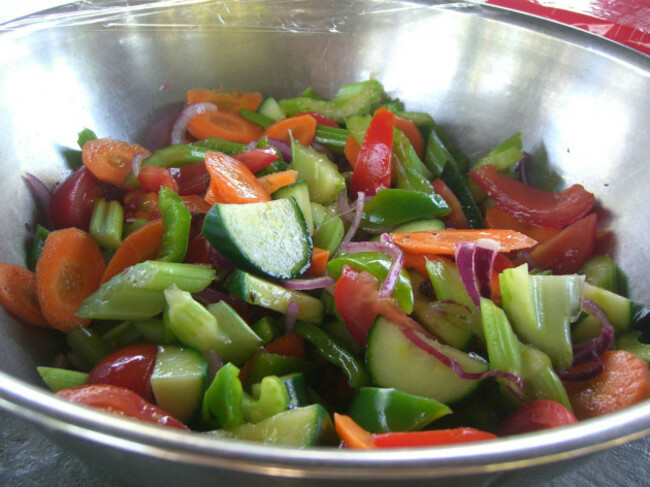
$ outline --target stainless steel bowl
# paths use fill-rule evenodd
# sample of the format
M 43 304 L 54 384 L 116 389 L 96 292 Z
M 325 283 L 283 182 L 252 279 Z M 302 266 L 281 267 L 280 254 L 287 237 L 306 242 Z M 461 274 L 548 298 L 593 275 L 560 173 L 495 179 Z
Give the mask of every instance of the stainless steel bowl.
M 66 174 L 65 156 L 82 127 L 92 127 L 101 135 L 142 142 L 151 123 L 182 100 L 186 88 L 203 87 L 261 91 L 281 97 L 295 95 L 308 85 L 329 96 L 342 83 L 376 76 L 411 109 L 429 111 L 474 160 L 510 134 L 522 129 L 525 149 L 535 153 L 543 183 L 550 188 L 578 182 L 596 193 L 602 212 L 601 225 L 617 234 L 615 257 L 628 276 L 630 296 L 647 303 L 650 287 L 647 270 L 650 253 L 645 227 L 650 220 L 650 205 L 645 204 L 650 174 L 645 168 L 650 152 L 650 60 L 645 56 L 574 29 L 503 10 L 478 5 L 431 5 L 424 2 L 332 1 L 288 1 L 193 2 L 184 5 L 152 8 L 146 4 L 123 9 L 61 9 L 0 34 L 0 77 L 2 116 L 0 120 L 1 207 L 0 261 L 24 264 L 24 244 L 36 207 L 20 175 L 30 171 L 52 184 Z M 264 485 L 330 485 L 335 479 L 353 482 L 429 483 L 435 477 L 436 485 L 484 483 L 497 472 L 524 467 L 537 471 L 571 465 L 572 459 L 644 436 L 650 431 L 650 403 L 570 427 L 482 444 L 419 450 L 362 452 L 325 449 L 301 450 L 225 441 L 138 424 L 61 401 L 43 389 L 34 366 L 49 363 L 62 345 L 53 332 L 21 326 L 1 310 L 0 407 L 43 427 L 48 435 L 83 458 L 129 481 L 145 484 L 233 485 L 263 480 Z

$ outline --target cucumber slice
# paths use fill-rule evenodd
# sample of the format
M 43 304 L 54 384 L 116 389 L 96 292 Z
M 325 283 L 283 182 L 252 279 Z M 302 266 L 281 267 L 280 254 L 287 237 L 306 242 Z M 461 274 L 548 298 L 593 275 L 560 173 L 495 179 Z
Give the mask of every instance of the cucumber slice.
M 584 297 L 593 301 L 603 309 L 609 318 L 612 325 L 617 332 L 629 330 L 632 326 L 634 313 L 634 302 L 629 299 L 602 288 L 586 283 L 584 284 Z
M 294 140 L 291 145 L 292 147 L 292 156 L 291 169 L 298 171 L 298 179 L 305 180 L 307 183 L 311 200 L 317 203 L 326 205 L 332 203 L 337 199 L 339 192 L 345 188 L 345 180 L 339 171 L 337 166 L 325 155 L 309 146 L 304 146 Z
M 152 261 L 146 261 L 131 267 L 125 272 L 117 275 L 103 285 L 93 294 L 84 300 L 76 312 L 77 317 L 95 319 L 124 320 L 139 320 L 152 318 L 163 311 L 165 304 L 164 290 L 175 283 L 181 291 L 198 292 L 204 289 L 211 283 L 215 276 L 215 270 L 207 266 L 179 263 Z
M 630 352 L 646 362 L 650 364 L 650 344 L 642 342 L 641 339 L 642 333 L 639 331 L 629 331 L 631 332 L 626 332 L 617 337 L 616 342 L 617 348 L 623 350 Z
M 399 326 L 380 316 L 369 332 L 367 339 L 367 365 L 374 382 L 381 387 L 394 388 L 415 395 L 431 398 L 446 404 L 457 401 L 469 395 L 481 381 L 461 379 L 452 370 L 437 359 L 411 342 L 400 330 Z M 470 355 L 451 347 L 421 336 L 426 343 L 458 362 L 466 372 L 481 373 L 488 370 L 488 363 L 476 356 Z
M 262 341 L 234 309 L 224 301 L 219 302 L 208 305 L 207 309 L 217 320 L 218 326 L 221 333 L 230 340 L 222 342 L 222 346 L 216 349 L 224 363 L 231 362 L 236 365 L 241 365 L 254 355 L 257 350 L 262 346 Z
M 152 389 L 157 405 L 183 423 L 191 419 L 201 406 L 207 373 L 207 363 L 203 355 L 193 348 L 184 348 L 173 346 L 161 346 L 158 350 L 154 369 L 151 378 Z
M 293 197 L 296 201 L 301 210 L 308 227 L 311 235 L 313 235 L 314 225 L 312 213 L 312 209 L 309 196 L 309 189 L 306 181 L 302 180 L 295 183 L 284 186 L 275 191 L 271 196 L 274 200 L 279 199 Z
M 299 307 L 297 318 L 306 321 L 318 324 L 322 323 L 324 315 L 324 305 L 320 300 L 300 291 L 290 290 L 237 269 L 231 275 L 225 284 L 228 291 L 249 303 L 286 314 L 287 308 L 292 301 L 297 303 Z
M 303 214 L 294 198 L 288 198 L 271 201 L 245 204 L 215 204 L 206 215 L 202 229 L 202 233 L 213 247 L 238 267 L 254 273 L 259 273 L 278 278 L 291 278 L 299 275 L 309 267 L 312 250 L 312 241 Z
M 586 282 L 591 285 L 600 287 L 615 293 L 618 291 L 618 270 L 615 262 L 610 256 L 604 255 L 598 255 L 590 258 L 581 266 L 578 272 L 586 276 Z
M 255 424 L 247 423 L 230 430 L 218 430 L 207 433 L 216 437 L 253 441 L 262 443 L 300 447 L 304 447 L 320 445 L 335 445 L 338 440 L 330 417 L 326 410 L 319 404 L 293 409 L 273 416 Z
M 257 111 L 258 113 L 267 117 L 275 121 L 286 119 L 286 116 L 284 112 L 277 101 L 272 97 L 266 97 L 262 102 L 259 107 Z

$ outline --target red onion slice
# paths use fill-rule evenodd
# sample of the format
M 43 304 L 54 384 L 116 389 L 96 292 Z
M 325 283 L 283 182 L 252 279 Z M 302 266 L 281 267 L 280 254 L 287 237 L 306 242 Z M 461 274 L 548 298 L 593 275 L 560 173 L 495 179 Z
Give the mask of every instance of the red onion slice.
M 474 373 L 466 372 L 459 363 L 439 350 L 429 344 L 414 330 L 410 328 L 400 327 L 401 331 L 409 341 L 438 360 L 453 371 L 459 378 L 467 380 L 478 380 L 490 377 L 498 377 L 512 382 L 516 388 L 511 391 L 516 394 L 518 398 L 523 399 L 524 393 L 524 384 L 522 379 L 517 375 L 498 370 L 491 370 L 481 373 Z
M 474 258 L 475 244 L 469 242 L 463 241 L 457 243 L 455 247 L 455 257 L 457 266 L 461 280 L 471 300 L 477 308 L 480 306 L 480 297 L 474 271 Z
M 285 333 L 291 333 L 294 331 L 295 325 L 300 308 L 299 304 L 295 301 L 291 301 L 287 307 L 286 313 L 285 326 Z
M 347 231 L 342 240 L 340 245 L 345 244 L 351 241 L 355 234 L 360 224 L 363 212 L 364 205 L 365 199 L 365 194 L 359 191 L 357 199 L 355 203 L 355 210 L 354 217 Z
M 344 189 L 339 192 L 337 203 L 338 208 L 339 216 L 349 223 L 354 218 L 350 215 L 354 212 L 353 211 L 349 204 L 346 189 Z
M 312 142 L 311 146 L 317 151 L 325 155 L 330 161 L 334 161 L 334 154 L 325 146 L 317 142 Z
M 283 160 L 287 163 L 291 163 L 292 159 L 292 154 L 291 145 L 286 142 L 285 141 L 273 138 L 268 139 L 270 145 L 277 149 L 281 153 Z
M 564 371 L 559 374 L 560 380 L 567 382 L 577 382 L 589 380 L 601 374 L 604 370 L 604 366 L 602 360 L 599 355 L 594 354 L 591 358 L 592 360 L 592 365 L 587 369 L 576 371 Z
M 138 152 L 132 157 L 131 164 L 131 170 L 136 179 L 141 169 L 142 165 L 142 161 L 147 158 L 150 154 L 142 152 Z
M 211 384 L 218 371 L 223 367 L 224 363 L 222 358 L 216 350 L 211 349 L 202 352 L 202 353 L 206 360 L 207 364 L 207 383 Z
M 404 255 L 401 249 L 394 245 L 388 234 L 385 233 L 380 236 L 385 249 L 385 253 L 392 259 L 392 264 L 379 292 L 379 298 L 389 298 L 398 280 L 399 274 L 403 267 L 405 260 Z
M 223 300 L 226 301 L 228 300 L 228 295 L 222 292 L 208 287 L 201 291 L 196 293 L 192 293 L 192 297 L 198 301 L 204 304 L 210 304 L 218 302 Z
M 49 228 L 49 208 L 51 196 L 51 190 L 37 177 L 30 173 L 24 173 L 23 179 L 27 185 L 35 201 L 37 212 L 37 220 L 44 223 Z
M 499 250 L 499 243 L 490 239 L 479 239 L 476 243 L 476 247 L 474 253 L 474 272 L 477 283 L 478 291 L 480 296 L 486 298 L 491 298 L 491 282 L 495 259 Z
M 188 124 L 192 118 L 197 115 L 211 111 L 215 111 L 219 108 L 214 104 L 206 102 L 195 103 L 186 105 L 181 112 L 172 127 L 171 136 L 170 135 L 171 144 L 186 144 L 187 140 L 185 136 Z
M 295 290 L 309 290 L 326 288 L 326 287 L 334 285 L 335 281 L 330 277 L 327 276 L 323 277 L 319 277 L 311 279 L 293 279 L 281 281 L 281 283 L 285 288 Z

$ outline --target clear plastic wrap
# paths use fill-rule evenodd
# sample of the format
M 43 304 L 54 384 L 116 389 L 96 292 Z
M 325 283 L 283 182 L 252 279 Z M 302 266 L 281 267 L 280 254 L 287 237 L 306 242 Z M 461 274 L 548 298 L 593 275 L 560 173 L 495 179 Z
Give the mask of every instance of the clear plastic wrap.
M 298 0 L 241 0 L 237 2 L 218 0 L 107 0 L 85 0 L 69 3 L 53 0 L 41 0 L 35 4 L 39 8 L 50 6 L 54 7 L 32 15 L 0 23 L 0 30 L 33 29 L 84 25 L 106 28 L 142 27 L 179 29 L 237 28 L 247 30 L 266 30 L 336 32 L 339 25 L 351 15 L 385 14 L 411 7 L 420 8 L 423 3 L 453 8 L 484 3 L 519 11 L 576 27 L 650 54 L 650 8 L 646 1 L 624 0 L 476 0 L 457 2 L 431 1 L 415 1 L 411 3 L 382 1 L 367 2 L 351 1 L 341 10 L 339 2 L 306 2 Z M 187 10 L 187 22 L 167 22 L 169 11 Z M 284 13 L 274 18 L 268 15 L 268 9 L 278 7 L 276 11 Z M 309 16 L 309 9 L 315 5 L 319 7 L 319 16 Z M 260 16 L 251 15 L 251 10 L 259 10 Z M 25 12 L 25 5 L 20 4 L 20 12 Z M 241 15 L 241 9 L 247 9 L 246 15 Z M 323 10 L 330 10 L 329 15 L 323 15 Z M 6 12 L 12 12 L 5 4 Z

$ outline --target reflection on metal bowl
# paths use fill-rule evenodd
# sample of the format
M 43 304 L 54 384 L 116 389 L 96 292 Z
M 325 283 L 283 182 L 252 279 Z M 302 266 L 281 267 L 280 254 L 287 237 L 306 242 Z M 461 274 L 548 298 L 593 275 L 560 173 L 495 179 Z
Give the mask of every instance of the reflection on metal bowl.
M 3 222 L 0 232 L 0 262 L 23 263 L 27 224 L 33 220 L 34 205 L 20 176 L 27 170 L 53 185 L 67 170 L 64 157 L 81 127 L 93 127 L 100 135 L 144 142 L 148 127 L 182 100 L 186 89 L 194 87 L 257 90 L 280 97 L 294 96 L 307 86 L 330 96 L 340 84 L 375 76 L 410 109 L 431 112 L 473 160 L 509 135 L 521 129 L 525 148 L 535 154 L 543 186 L 554 188 L 577 182 L 594 191 L 603 210 L 601 224 L 616 234 L 615 258 L 628 277 L 630 297 L 644 301 L 650 292 L 646 270 L 649 248 L 643 225 L 650 220 L 650 207 L 644 203 L 650 176 L 645 167 L 650 151 L 650 61 L 646 56 L 573 29 L 487 6 L 430 5 L 423 2 L 261 1 L 235 2 L 165 2 L 166 8 L 146 6 L 98 10 L 63 8 L 0 35 L 2 103 L 0 146 L 5 175 L 0 182 Z M 528 466 L 533 473 L 569 465 L 572 459 L 646 435 L 650 428 L 650 404 L 646 403 L 606 417 L 555 430 L 483 444 L 420 450 L 359 452 L 330 449 L 300 450 L 217 440 L 133 423 L 57 400 L 41 387 L 34 366 L 49 363 L 61 344 L 50 332 L 18 326 L 2 311 L 0 355 L 0 407 L 43 426 L 58 443 L 117 475 L 143 484 L 246 485 L 256 480 L 268 485 L 331 485 L 335 478 L 348 484 L 384 480 L 395 484 L 437 478 L 436 485 L 485 483 L 494 472 Z

